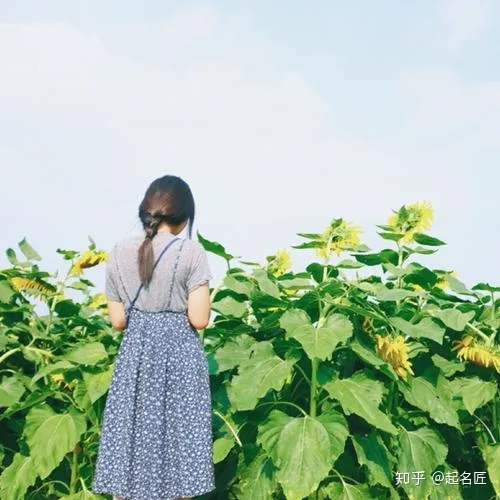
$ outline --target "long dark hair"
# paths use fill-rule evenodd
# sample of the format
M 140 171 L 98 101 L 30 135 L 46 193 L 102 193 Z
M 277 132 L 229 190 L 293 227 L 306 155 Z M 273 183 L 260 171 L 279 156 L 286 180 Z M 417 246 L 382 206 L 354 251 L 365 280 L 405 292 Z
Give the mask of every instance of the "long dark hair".
M 147 289 L 152 277 L 155 256 L 152 247 L 152 240 L 157 233 L 160 222 L 166 222 L 175 226 L 189 219 L 188 233 L 191 240 L 195 211 L 195 205 L 191 190 L 188 184 L 178 176 L 166 175 L 154 180 L 147 189 L 144 197 L 139 207 L 139 217 L 146 233 L 145 238 L 138 251 L 138 263 L 140 279 Z

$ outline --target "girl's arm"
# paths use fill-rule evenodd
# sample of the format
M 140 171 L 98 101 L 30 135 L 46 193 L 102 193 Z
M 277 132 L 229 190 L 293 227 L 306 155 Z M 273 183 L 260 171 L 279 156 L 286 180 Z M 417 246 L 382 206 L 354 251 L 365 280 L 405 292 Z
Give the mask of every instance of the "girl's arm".
M 118 330 L 123 330 L 126 326 L 126 317 L 124 307 L 122 302 L 112 300 L 108 300 L 108 313 L 113 327 Z
M 188 318 L 192 326 L 197 329 L 203 329 L 208 325 L 211 311 L 211 307 L 209 286 L 208 283 L 199 286 L 189 293 L 188 298 Z

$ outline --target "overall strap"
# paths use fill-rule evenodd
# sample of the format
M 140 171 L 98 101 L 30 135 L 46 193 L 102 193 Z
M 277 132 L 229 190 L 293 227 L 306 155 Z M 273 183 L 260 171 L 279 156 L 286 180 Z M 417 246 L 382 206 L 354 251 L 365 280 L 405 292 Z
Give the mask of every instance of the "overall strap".
M 169 242 L 168 242 L 158 257 L 153 267 L 153 272 L 162 257 L 167 250 L 175 241 L 181 239 L 177 237 L 176 237 Z M 132 309 L 142 289 L 144 284 L 142 283 L 141 283 L 134 298 L 129 307 L 128 310 Z

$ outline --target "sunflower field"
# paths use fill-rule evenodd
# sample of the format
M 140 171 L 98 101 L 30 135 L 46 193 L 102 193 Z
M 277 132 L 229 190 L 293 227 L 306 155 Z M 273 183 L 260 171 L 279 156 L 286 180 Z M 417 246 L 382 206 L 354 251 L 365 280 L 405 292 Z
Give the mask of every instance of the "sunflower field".
M 289 250 L 283 248 L 260 263 L 244 261 L 230 254 L 220 243 L 196 235 L 206 250 L 227 262 L 227 273 L 211 292 L 213 315 L 210 325 L 200 332 L 210 367 L 213 414 L 213 455 L 218 489 L 206 498 L 254 500 L 494 499 L 500 496 L 500 404 L 499 391 L 500 355 L 500 287 L 484 282 L 468 288 L 452 270 L 431 269 L 420 262 L 445 243 L 428 233 L 433 216 L 432 205 L 421 202 L 403 206 L 378 227 L 383 249 L 374 251 L 360 241 L 360 228 L 338 217 L 321 233 L 297 233 L 301 239 L 293 248 L 313 251 L 314 259 L 302 272 L 292 272 Z M 58 249 L 68 267 L 62 276 L 41 270 L 39 255 L 24 238 L 17 252 L 10 247 L 6 252 L 11 266 L 0 271 L 0 498 L 5 500 L 88 499 L 101 498 L 90 491 L 106 395 L 123 332 L 114 331 L 107 318 L 106 299 L 85 276 L 85 269 L 105 263 L 107 255 L 92 242 L 83 252 Z

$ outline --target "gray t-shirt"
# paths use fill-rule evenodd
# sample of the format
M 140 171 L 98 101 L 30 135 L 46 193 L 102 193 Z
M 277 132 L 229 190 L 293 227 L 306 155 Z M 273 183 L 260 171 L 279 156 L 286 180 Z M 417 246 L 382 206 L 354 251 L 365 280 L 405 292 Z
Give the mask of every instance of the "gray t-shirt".
M 206 252 L 200 243 L 194 240 L 179 237 L 177 241 L 171 244 L 162 257 L 155 269 L 148 289 L 143 287 L 135 304 L 138 309 L 155 312 L 167 309 L 178 311 L 187 311 L 187 295 L 201 285 L 209 282 L 213 277 L 209 266 Z M 135 296 L 140 284 L 138 265 L 138 250 L 145 237 L 144 233 L 121 239 L 111 250 L 106 265 L 105 294 L 109 300 L 120 301 L 127 308 Z M 159 231 L 152 241 L 155 262 L 163 249 L 175 236 L 167 231 Z

